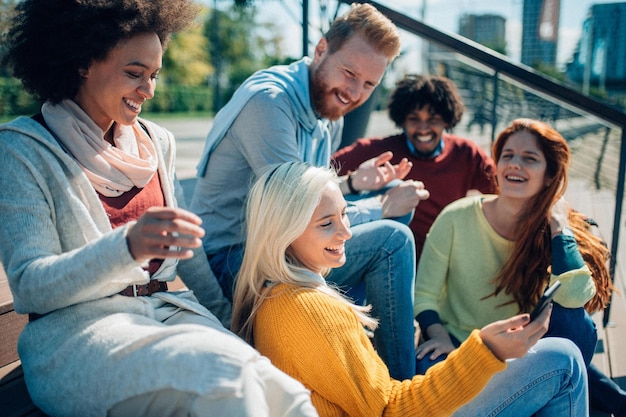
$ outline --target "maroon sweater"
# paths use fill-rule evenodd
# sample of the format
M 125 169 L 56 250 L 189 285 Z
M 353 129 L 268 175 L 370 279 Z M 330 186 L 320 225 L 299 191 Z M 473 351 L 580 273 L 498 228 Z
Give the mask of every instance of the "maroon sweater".
M 419 259 L 427 233 L 435 219 L 443 208 L 450 203 L 466 195 L 469 190 L 477 190 L 483 193 L 495 193 L 495 164 L 485 151 L 472 141 L 450 134 L 443 134 L 444 148 L 441 154 L 431 159 L 422 158 L 412 154 L 407 145 L 404 133 L 392 137 L 360 139 L 351 145 L 338 150 L 332 157 L 340 170 L 339 174 L 343 175 L 352 170 L 356 170 L 361 163 L 386 151 L 392 151 L 394 156 L 390 163 L 396 164 L 405 157 L 414 164 L 411 171 L 405 178 L 422 181 L 430 194 L 430 198 L 419 203 L 410 226 L 415 238 L 417 251 L 417 259 Z

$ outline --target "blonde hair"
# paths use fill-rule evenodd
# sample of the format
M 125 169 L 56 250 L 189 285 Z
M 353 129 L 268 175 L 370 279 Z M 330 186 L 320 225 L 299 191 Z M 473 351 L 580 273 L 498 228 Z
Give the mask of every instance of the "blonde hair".
M 319 291 L 346 304 L 355 312 L 362 324 L 374 329 L 378 322 L 367 315 L 369 308 L 355 305 L 330 286 L 322 285 L 313 279 L 311 272 L 302 266 L 287 252 L 290 245 L 304 232 L 321 200 L 322 193 L 329 182 L 337 182 L 338 178 L 335 172 L 327 168 L 314 167 L 299 161 L 271 166 L 269 170 L 259 177 L 252 188 L 247 201 L 246 214 L 247 237 L 245 250 L 241 268 L 239 272 L 233 297 L 233 309 L 232 330 L 249 343 L 253 344 L 253 332 L 255 317 L 262 303 L 267 299 L 271 289 L 267 282 L 290 284 Z M 326 270 L 323 275 L 331 271 Z
M 399 55 L 401 42 L 400 40 L 399 31 L 392 21 L 370 4 L 363 4 L 353 3 L 348 13 L 335 19 L 331 26 L 324 36 L 327 40 L 330 54 L 334 53 L 340 49 L 346 41 L 356 34 L 360 35 L 376 52 L 385 55 L 390 63 Z

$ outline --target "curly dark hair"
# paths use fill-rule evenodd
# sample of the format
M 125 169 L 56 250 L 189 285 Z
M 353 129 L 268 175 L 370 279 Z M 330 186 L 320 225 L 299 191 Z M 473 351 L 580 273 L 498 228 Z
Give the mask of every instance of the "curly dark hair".
M 39 100 L 57 103 L 66 98 L 74 98 L 82 81 L 78 70 L 88 68 L 92 62 L 102 60 L 120 42 L 142 33 L 156 33 L 165 49 L 171 34 L 184 28 L 192 22 L 200 9 L 192 0 L 26 0 L 18 3 L 11 27 L 2 40 L 7 52 L 2 63 L 12 70 L 13 75 L 21 80 L 25 89 L 35 95 Z
M 416 109 L 420 109 L 426 105 L 430 106 L 431 114 L 441 116 L 447 126 L 447 130 L 451 129 L 460 121 L 465 109 L 462 99 L 454 83 L 449 79 L 444 77 L 409 74 L 396 83 L 396 89 L 392 92 L 388 106 L 389 116 L 396 126 L 401 128 L 408 114 Z

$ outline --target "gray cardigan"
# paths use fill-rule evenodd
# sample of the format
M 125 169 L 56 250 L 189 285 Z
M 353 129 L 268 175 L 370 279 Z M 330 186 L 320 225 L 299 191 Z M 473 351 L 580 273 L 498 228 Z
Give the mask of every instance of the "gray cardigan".
M 234 375 L 229 385 L 236 385 L 240 363 L 258 354 L 225 329 L 215 316 L 228 326 L 230 319 L 230 305 L 223 295 L 200 247 L 194 258 L 157 271 L 159 280 L 173 280 L 177 273 L 197 297 L 190 292 L 165 293 L 150 297 L 128 298 L 116 294 L 129 285 L 146 283 L 149 277 L 129 253 L 125 237 L 127 226 L 112 229 L 97 194 L 79 167 L 45 128 L 31 118 L 21 117 L 0 127 L 0 165 L 3 170 L 0 180 L 0 258 L 8 277 L 16 312 L 46 314 L 43 318 L 28 324 L 21 336 L 18 347 L 29 391 L 38 405 L 51 415 L 105 415 L 108 407 L 132 395 L 166 387 L 204 393 L 223 388 L 224 372 Z M 194 311 L 212 320 L 214 327 L 206 329 L 217 349 L 208 342 L 206 352 L 198 352 L 197 357 L 182 359 L 174 369 L 164 369 L 177 361 L 161 362 L 158 357 L 162 352 L 151 351 L 158 343 L 171 344 L 175 326 L 163 326 L 158 322 L 160 309 L 174 305 L 179 309 Z M 175 154 L 173 137 L 169 131 L 142 119 L 160 154 L 158 171 L 167 206 L 174 206 L 184 201 L 174 173 Z M 185 368 L 199 370 L 182 376 L 173 371 Z M 187 337 L 201 340 L 207 337 L 184 332 Z M 155 367 L 159 372 L 140 372 Z M 221 366 L 228 368 L 213 372 Z

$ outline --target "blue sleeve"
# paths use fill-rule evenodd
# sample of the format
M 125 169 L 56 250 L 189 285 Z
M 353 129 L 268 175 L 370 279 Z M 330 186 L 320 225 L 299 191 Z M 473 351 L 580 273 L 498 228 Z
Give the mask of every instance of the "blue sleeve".
M 577 243 L 574 237 L 560 234 L 552 238 L 551 244 L 552 248 L 552 275 L 559 275 L 571 270 L 582 268 L 585 264 L 585 263 L 578 249 Z
M 416 318 L 422 332 L 427 339 L 426 330 L 429 326 L 435 324 L 441 324 L 441 321 L 439 315 L 436 311 L 432 310 L 425 310 L 417 315 Z

